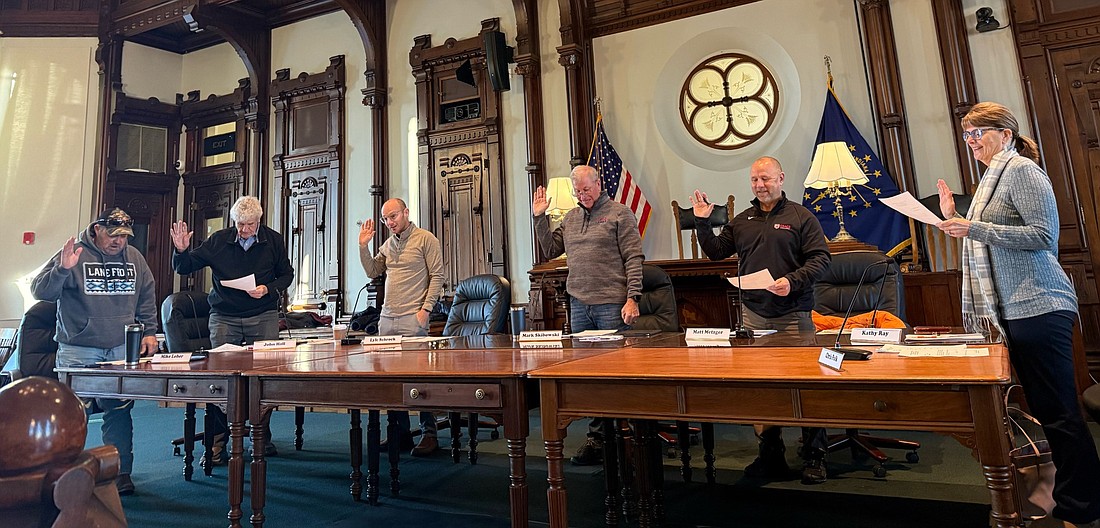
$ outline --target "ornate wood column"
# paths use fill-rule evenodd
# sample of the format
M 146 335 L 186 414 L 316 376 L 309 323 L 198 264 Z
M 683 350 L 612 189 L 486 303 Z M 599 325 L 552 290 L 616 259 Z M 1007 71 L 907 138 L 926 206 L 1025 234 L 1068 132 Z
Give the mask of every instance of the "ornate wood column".
M 517 34 L 516 71 L 523 77 L 527 152 L 527 162 L 526 167 L 529 193 L 539 186 L 546 184 L 545 165 L 545 135 L 542 100 L 541 71 L 539 41 L 538 6 L 535 0 L 514 0 L 517 22 Z M 540 253 L 536 243 L 532 245 L 533 262 L 538 262 Z M 530 214 L 521 203 L 516 214 Z M 532 240 L 536 240 L 532 223 L 530 235 Z
M 909 136 L 905 116 L 904 103 L 894 35 L 888 0 L 860 0 L 861 19 L 870 69 L 872 92 L 875 102 L 877 124 L 881 139 L 880 156 L 890 173 L 903 191 L 915 191 L 915 183 Z
M 933 16 L 938 38 L 940 55 L 945 79 L 947 99 L 956 123 L 979 101 L 977 92 L 972 59 L 967 38 L 967 27 L 960 0 L 931 0 Z M 972 194 L 980 177 L 980 172 L 969 148 L 956 134 L 954 142 L 964 185 L 967 192 Z
M 104 9 L 99 28 L 99 43 L 95 55 L 95 59 L 98 65 L 99 87 L 96 151 L 96 164 L 91 213 L 90 217 L 106 206 L 105 198 L 108 172 L 113 165 L 111 142 L 112 136 L 111 120 L 117 95 L 122 93 L 121 72 L 121 62 L 123 38 L 109 31 L 110 25 L 109 14 Z
M 559 63 L 565 68 L 568 112 L 569 118 L 571 166 L 575 166 L 585 162 L 593 133 L 595 122 L 593 107 L 596 92 L 591 40 L 586 31 L 584 15 L 584 0 L 559 0 L 562 46 L 558 47 Z

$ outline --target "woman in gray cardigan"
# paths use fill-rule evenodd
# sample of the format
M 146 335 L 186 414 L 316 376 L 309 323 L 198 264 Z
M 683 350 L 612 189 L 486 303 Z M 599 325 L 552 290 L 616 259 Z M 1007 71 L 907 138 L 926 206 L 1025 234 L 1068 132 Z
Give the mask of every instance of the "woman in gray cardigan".
M 1075 385 L 1072 352 L 1072 329 L 1077 317 L 1077 298 L 1072 284 L 1058 262 L 1059 219 L 1051 181 L 1037 164 L 1038 150 L 1034 140 L 1020 135 L 1017 120 L 1005 106 L 985 101 L 974 106 L 962 120 L 962 138 L 972 150 L 974 158 L 986 166 L 965 219 L 956 212 L 951 190 L 941 178 L 938 183 L 941 211 L 947 220 L 937 226 L 950 236 L 963 238 L 963 263 L 962 300 L 964 322 L 968 330 L 988 332 L 995 327 L 1004 337 L 1013 367 L 1025 391 L 1028 405 L 1045 428 L 1056 470 L 1054 492 L 1056 526 L 1100 527 L 1100 460 L 1080 408 Z

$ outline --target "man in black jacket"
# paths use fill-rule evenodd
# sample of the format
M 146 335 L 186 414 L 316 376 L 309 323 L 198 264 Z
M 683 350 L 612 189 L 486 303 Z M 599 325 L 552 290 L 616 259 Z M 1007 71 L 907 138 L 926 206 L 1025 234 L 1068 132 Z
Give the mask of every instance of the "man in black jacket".
M 827 270 L 831 259 L 825 236 L 818 220 L 809 210 L 797 203 L 788 201 L 782 188 L 785 178 L 780 162 L 772 157 L 760 157 L 750 168 L 751 185 L 755 197 L 751 207 L 741 212 L 716 237 L 709 220 L 713 207 L 705 193 L 695 190 L 691 199 L 696 220 L 696 232 L 704 253 L 713 260 L 724 259 L 736 253 L 740 276 L 768 269 L 776 281 L 764 290 L 741 290 L 745 323 L 749 329 L 806 332 L 815 331 L 811 314 L 814 304 L 814 284 Z M 780 427 L 755 426 L 760 442 L 760 456 L 746 468 L 746 475 L 762 477 L 780 477 L 789 473 Z M 826 436 L 823 428 L 803 428 L 803 459 L 802 482 L 808 484 L 824 482 L 827 474 L 825 464 Z
M 233 227 L 217 231 L 195 248 L 190 248 L 192 232 L 182 219 L 171 226 L 171 235 L 174 247 L 173 266 L 177 274 L 186 275 L 209 266 L 213 277 L 209 301 L 211 308 L 209 323 L 211 344 L 215 347 L 228 343 L 237 345 L 250 344 L 258 340 L 279 339 L 279 293 L 286 291 L 293 281 L 294 272 L 289 259 L 285 241 L 280 233 L 259 223 L 263 213 L 258 198 L 244 195 L 236 201 L 229 212 Z M 245 278 L 253 276 L 254 288 L 247 290 L 226 286 L 223 281 Z M 225 413 L 214 406 L 207 406 L 220 428 L 215 434 L 225 433 Z M 278 454 L 267 432 L 265 455 L 270 456 Z M 224 462 L 224 449 L 215 454 L 215 463 Z

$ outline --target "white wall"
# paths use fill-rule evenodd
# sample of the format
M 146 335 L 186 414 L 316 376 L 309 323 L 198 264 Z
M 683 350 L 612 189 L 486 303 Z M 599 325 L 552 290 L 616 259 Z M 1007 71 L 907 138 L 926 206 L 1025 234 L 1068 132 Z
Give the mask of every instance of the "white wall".
M 192 52 L 181 56 L 179 93 L 183 94 L 195 90 L 200 90 L 200 96 L 203 100 L 211 95 L 229 95 L 239 86 L 239 79 L 247 78 L 248 74 L 243 61 L 232 46 L 226 42 L 219 45 Z
M 0 226 L 0 247 L 5 248 L 0 264 L 0 326 L 16 326 L 24 310 L 24 297 L 16 283 L 18 279 L 35 271 L 58 251 L 68 237 L 77 235 L 93 218 L 91 198 L 95 159 L 96 118 L 99 92 L 97 70 L 93 57 L 98 41 L 93 38 L 40 39 L 34 38 L 0 38 Z M 36 242 L 32 245 L 22 244 L 23 232 L 36 233 Z
M 141 99 L 153 97 L 165 103 L 174 104 L 176 95 L 181 89 L 183 59 L 181 55 L 126 41 L 123 45 L 121 78 L 123 85 L 123 90 L 128 96 Z
M 647 259 L 678 258 L 670 200 L 686 203 L 692 190 L 701 189 L 714 198 L 734 193 L 737 211 L 747 207 L 753 197 L 748 182 L 748 168 L 758 156 L 771 155 L 782 161 L 786 175 L 785 189 L 789 198 L 800 203 L 804 179 L 808 170 L 826 94 L 825 55 L 831 56 L 835 90 L 854 122 L 873 144 L 873 128 L 859 38 L 859 30 L 851 0 L 823 0 L 810 3 L 799 0 L 771 0 L 596 39 L 594 43 L 597 85 L 609 138 L 653 206 L 653 215 L 643 243 Z M 692 68 L 704 59 L 728 51 L 745 52 L 760 59 L 778 79 L 781 105 L 774 128 L 757 144 L 735 151 L 718 151 L 696 144 L 681 125 L 677 104 L 682 83 Z

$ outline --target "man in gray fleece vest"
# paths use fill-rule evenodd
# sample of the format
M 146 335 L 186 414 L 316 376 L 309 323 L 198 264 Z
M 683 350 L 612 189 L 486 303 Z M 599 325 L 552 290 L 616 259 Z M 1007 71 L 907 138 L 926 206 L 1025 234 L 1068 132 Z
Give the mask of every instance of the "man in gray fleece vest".
M 544 187 L 537 187 L 532 204 L 535 231 L 546 258 L 550 259 L 568 253 L 567 291 L 570 297 L 570 326 L 572 333 L 595 329 L 628 329 L 640 315 L 638 304 L 642 289 L 642 265 L 644 256 L 636 218 L 630 208 L 613 200 L 603 191 L 599 175 L 594 167 L 582 165 L 573 169 L 571 175 L 574 191 L 580 206 L 567 212 L 561 225 L 552 232 L 546 214 L 549 204 Z M 596 419 L 590 423 L 587 441 L 571 460 L 576 465 L 593 465 L 602 462 L 602 442 L 599 432 L 601 421 Z
M 379 335 L 425 336 L 428 332 L 430 313 L 443 292 L 443 262 L 440 242 L 432 233 L 416 226 L 409 219 L 410 212 L 404 201 L 398 198 L 392 198 L 384 203 L 381 213 L 383 222 L 392 234 L 372 257 L 369 246 L 375 232 L 373 219 L 364 221 L 359 234 L 360 259 L 367 276 L 373 279 L 386 273 L 384 300 L 379 319 Z M 438 448 L 436 420 L 431 412 L 422 412 L 420 418 L 423 435 L 419 443 L 412 451 L 412 456 L 427 456 Z M 412 444 L 407 435 L 410 428 L 408 412 L 391 412 L 388 439 L 394 439 L 395 430 L 402 441 Z
M 74 236 L 68 239 L 60 252 L 50 260 L 32 282 L 31 291 L 36 299 L 57 302 L 57 322 L 55 339 L 59 345 L 56 360 L 56 366 L 73 366 L 125 359 L 125 326 L 136 322 L 144 325 L 141 355 L 151 355 L 158 349 L 155 334 L 158 330 L 154 281 L 152 274 L 144 258 L 138 250 L 128 245 L 128 237 L 133 234 L 131 217 L 119 208 L 106 209 L 80 236 L 79 242 Z M 121 496 L 134 493 L 134 486 L 130 476 L 133 464 L 133 428 L 131 416 L 132 401 L 100 398 L 94 402 L 104 413 L 101 430 L 103 443 L 116 446 L 120 456 L 120 468 L 116 485 Z

